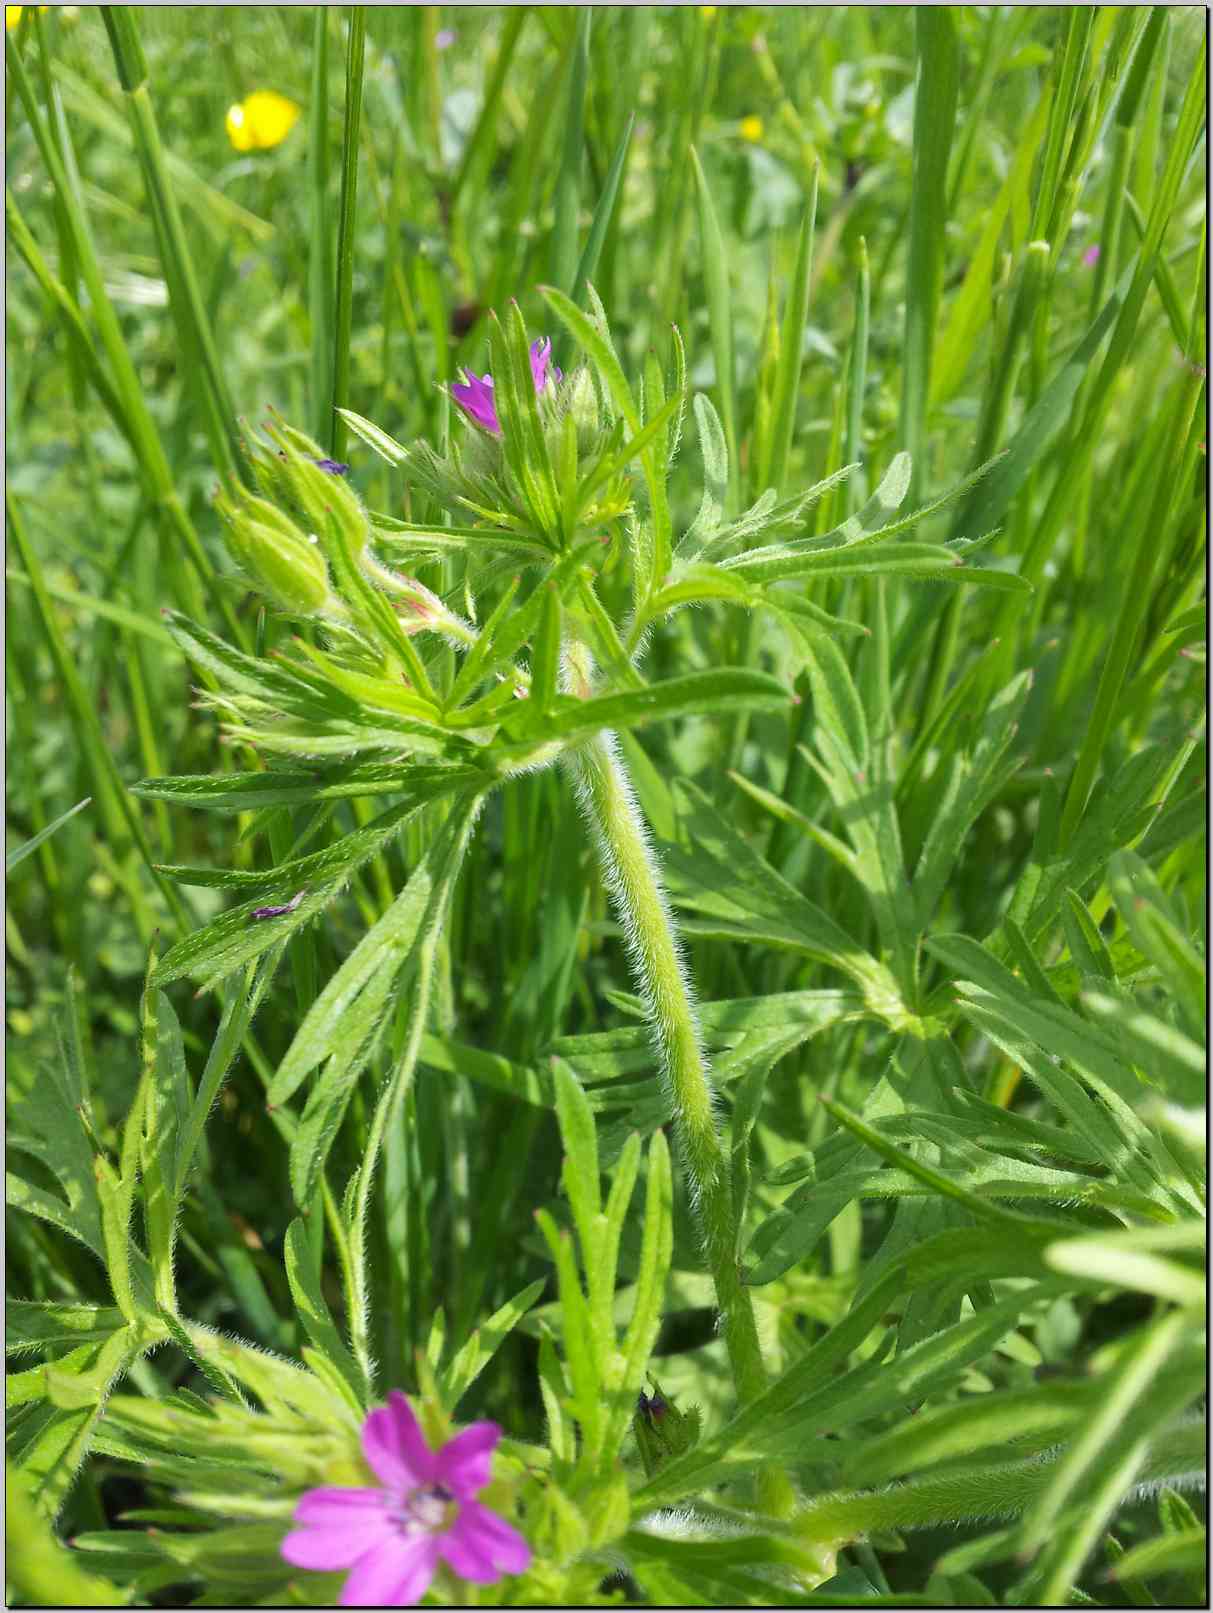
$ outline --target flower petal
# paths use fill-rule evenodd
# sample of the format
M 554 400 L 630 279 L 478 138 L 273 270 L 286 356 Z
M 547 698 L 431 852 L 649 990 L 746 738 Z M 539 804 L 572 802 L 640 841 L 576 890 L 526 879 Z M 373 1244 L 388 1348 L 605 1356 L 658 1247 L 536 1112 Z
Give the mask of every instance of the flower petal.
M 293 1520 L 296 1524 L 322 1527 L 357 1526 L 372 1522 L 376 1516 L 384 1511 L 386 1499 L 383 1489 L 369 1487 L 322 1487 L 307 1491 L 300 1499 L 293 1514 Z
M 359 1559 L 344 1583 L 339 1605 L 350 1607 L 407 1607 L 416 1605 L 430 1584 L 438 1561 L 437 1540 L 423 1534 L 412 1538 L 396 1535 L 391 1542 L 377 1547 Z
M 364 1511 L 361 1516 L 348 1514 L 340 1521 L 302 1527 L 287 1534 L 280 1545 L 281 1556 L 293 1566 L 328 1572 L 350 1567 L 369 1552 L 393 1543 L 398 1537 L 398 1532 L 390 1523 L 384 1510 L 379 1508 L 376 1512 Z
M 501 1437 L 501 1428 L 492 1421 L 482 1421 L 469 1426 L 446 1444 L 438 1454 L 438 1476 L 460 1499 L 472 1497 L 489 1483 L 491 1475 L 491 1455 Z
M 526 1539 L 509 1524 L 478 1502 L 463 1502 L 454 1527 L 442 1539 L 443 1553 L 452 1564 L 452 1550 L 473 1560 L 487 1558 L 497 1573 L 521 1573 L 529 1565 L 532 1554 Z
M 550 339 L 539 338 L 530 346 L 530 360 L 533 379 L 536 392 L 541 392 L 546 384 L 548 378 L 547 371 L 552 349 Z
M 452 383 L 450 387 L 451 396 L 470 418 L 494 435 L 500 435 L 501 428 L 494 404 L 492 375 L 481 377 L 466 371 L 466 383 Z
M 432 1481 L 435 1475 L 436 1457 L 427 1444 L 405 1396 L 399 1391 L 392 1391 L 389 1397 L 389 1406 L 372 1412 L 363 1426 L 362 1437 L 363 1452 L 370 1467 L 384 1484 L 395 1489 L 411 1489 Z

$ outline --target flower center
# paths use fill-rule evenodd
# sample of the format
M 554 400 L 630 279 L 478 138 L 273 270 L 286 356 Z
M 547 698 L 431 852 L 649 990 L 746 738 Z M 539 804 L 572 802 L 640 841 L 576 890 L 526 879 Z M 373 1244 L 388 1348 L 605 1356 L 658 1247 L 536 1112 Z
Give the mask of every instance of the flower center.
M 450 1522 L 451 1504 L 454 1500 L 453 1493 L 441 1484 L 431 1484 L 414 1489 L 401 1499 L 401 1503 L 392 1513 L 393 1520 L 408 1534 L 424 1533 L 431 1534 L 442 1532 Z

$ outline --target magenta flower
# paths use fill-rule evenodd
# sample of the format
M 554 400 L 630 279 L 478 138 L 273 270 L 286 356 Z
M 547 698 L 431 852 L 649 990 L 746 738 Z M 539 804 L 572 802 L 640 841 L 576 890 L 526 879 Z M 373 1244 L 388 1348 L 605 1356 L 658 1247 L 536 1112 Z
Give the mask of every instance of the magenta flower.
M 1094 267 L 1099 260 L 1101 252 L 1100 244 L 1093 244 L 1086 249 L 1082 255 L 1082 263 L 1087 267 Z
M 548 367 L 551 355 L 552 345 L 550 339 L 536 339 L 530 348 L 530 359 L 532 374 L 536 392 L 542 392 L 546 384 Z M 559 382 L 563 377 L 562 371 L 553 365 L 552 370 L 553 381 Z
M 496 412 L 493 394 L 493 381 L 491 375 L 478 376 L 466 371 L 467 383 L 453 383 L 450 388 L 452 397 L 472 420 L 493 435 L 501 435 L 501 426 Z M 540 338 L 530 345 L 530 362 L 535 391 L 541 393 L 548 382 L 552 342 L 548 339 Z M 552 364 L 550 377 L 557 382 L 563 378 L 562 370 Z
M 491 375 L 480 377 L 470 372 L 464 372 L 468 375 L 466 384 L 452 383 L 450 389 L 452 397 L 465 411 L 472 420 L 494 435 L 501 435 L 501 427 L 496 413 L 493 395 L 493 381 Z
M 325 1572 L 349 1569 L 340 1597 L 341 1606 L 405 1607 L 415 1605 L 427 1590 L 442 1558 L 458 1577 L 480 1584 L 494 1583 L 503 1573 L 520 1573 L 528 1566 L 532 1552 L 522 1535 L 473 1498 L 490 1482 L 492 1452 L 502 1435 L 499 1426 L 489 1420 L 470 1425 L 436 1452 L 430 1449 L 403 1392 L 392 1391 L 388 1407 L 371 1412 L 362 1429 L 364 1458 L 381 1483 L 377 1488 L 322 1487 L 305 1492 L 293 1513 L 297 1527 L 282 1540 L 281 1555 L 294 1566 Z

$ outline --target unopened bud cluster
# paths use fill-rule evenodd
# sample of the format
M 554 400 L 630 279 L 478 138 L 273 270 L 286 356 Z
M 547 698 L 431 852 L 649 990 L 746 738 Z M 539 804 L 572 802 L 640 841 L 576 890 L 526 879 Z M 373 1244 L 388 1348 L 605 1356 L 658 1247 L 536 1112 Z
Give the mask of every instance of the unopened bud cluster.
M 259 493 L 235 483 L 215 494 L 215 507 L 222 520 L 227 547 L 254 584 L 288 614 L 347 621 L 350 613 L 333 584 L 330 571 L 335 543 L 374 586 L 390 596 L 408 634 L 429 630 L 463 639 L 468 627 L 424 584 L 384 567 L 372 552 L 373 522 L 347 479 L 349 467 L 326 456 L 313 439 L 276 418 L 264 428 L 267 441 L 251 440 L 245 446 L 252 478 Z

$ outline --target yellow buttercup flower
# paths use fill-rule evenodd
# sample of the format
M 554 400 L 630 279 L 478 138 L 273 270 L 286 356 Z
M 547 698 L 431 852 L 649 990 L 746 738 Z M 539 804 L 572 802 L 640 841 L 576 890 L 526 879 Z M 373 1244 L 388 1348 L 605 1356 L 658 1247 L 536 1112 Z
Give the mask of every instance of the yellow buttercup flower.
M 281 143 L 291 131 L 300 116 L 300 107 L 288 98 L 273 91 L 259 90 L 251 93 L 241 102 L 234 104 L 229 108 L 225 122 L 228 136 L 233 147 L 240 152 L 269 149 Z
M 716 5 L 702 5 L 699 7 L 701 15 L 709 22 L 715 17 L 717 10 Z
M 764 131 L 764 123 L 760 116 L 751 114 L 742 119 L 739 125 L 739 131 L 743 139 L 755 143 L 761 141 Z
M 5 6 L 5 21 L 6 31 L 10 31 L 19 24 L 24 9 L 21 5 Z M 36 8 L 44 14 L 49 8 L 46 4 Z

